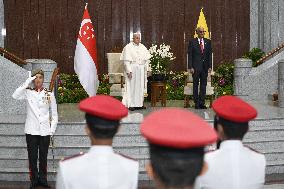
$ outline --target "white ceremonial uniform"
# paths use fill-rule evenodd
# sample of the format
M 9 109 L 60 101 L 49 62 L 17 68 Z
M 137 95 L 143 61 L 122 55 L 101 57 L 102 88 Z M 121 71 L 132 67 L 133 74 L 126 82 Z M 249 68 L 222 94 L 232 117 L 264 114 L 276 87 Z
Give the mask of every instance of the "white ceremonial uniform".
M 265 179 L 265 171 L 266 161 L 264 155 L 256 152 L 244 146 L 240 140 L 226 140 L 221 143 L 220 149 L 213 152 L 210 152 L 205 155 L 205 161 L 208 165 L 208 169 L 207 172 L 196 180 L 195 189 L 259 189 L 263 187 Z
M 138 174 L 139 166 L 137 161 L 130 159 L 118 154 L 114 153 L 111 146 L 101 146 L 95 145 L 90 148 L 88 153 L 82 155 L 69 158 L 60 162 L 57 177 L 56 188 L 59 189 L 136 189 L 138 181 Z
M 120 60 L 124 62 L 125 70 L 125 83 L 126 81 L 125 91 L 122 102 L 126 107 L 142 107 L 143 105 L 144 97 L 144 93 L 147 93 L 147 73 L 150 69 L 149 64 L 150 54 L 146 47 L 143 44 L 139 43 L 139 45 L 138 45 L 133 42 L 131 42 L 125 46 L 121 55 Z M 132 73 L 132 79 L 128 79 L 127 73 Z
M 23 85 L 16 89 L 12 96 L 14 99 L 21 100 L 27 100 L 27 115 L 25 125 L 25 134 L 36 135 L 45 136 L 54 134 L 57 126 L 58 120 L 57 107 L 55 98 L 53 93 L 44 88 L 42 91 L 38 92 L 35 90 L 27 88 L 29 86 L 24 83 Z M 51 123 L 50 119 L 49 108 L 51 109 Z

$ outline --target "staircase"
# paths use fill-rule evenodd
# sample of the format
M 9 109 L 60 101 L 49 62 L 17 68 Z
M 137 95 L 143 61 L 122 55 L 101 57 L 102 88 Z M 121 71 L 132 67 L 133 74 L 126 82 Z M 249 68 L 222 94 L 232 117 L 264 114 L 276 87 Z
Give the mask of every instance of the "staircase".
M 252 67 L 248 63 L 251 61 L 246 61 L 247 59 L 235 59 L 234 78 L 234 95 L 240 96 L 247 100 L 251 100 L 271 102 L 271 96 L 278 93 L 279 84 L 279 80 L 278 73 L 283 73 L 279 69 L 279 62 L 284 59 L 284 43 L 277 48 L 272 50 L 259 60 L 257 61 L 258 67 Z
M 267 163 L 266 168 L 266 181 L 272 182 L 270 181 L 284 180 L 284 122 L 284 118 L 277 118 L 273 119 L 259 119 L 254 121 L 250 123 L 250 131 L 246 135 L 244 139 L 244 144 L 264 154 L 266 158 Z
M 279 118 L 275 119 L 258 119 L 250 123 L 250 130 L 247 134 L 244 140 L 245 144 L 266 155 L 267 165 L 266 171 L 267 179 L 269 182 L 275 178 L 284 180 L 283 176 L 284 172 L 284 118 Z M 24 130 L 24 119 L 20 118 L 23 120 L 15 119 L 11 122 L 7 122 L 0 123 L 0 181 L 29 181 L 28 164 L 25 137 L 23 134 Z M 84 132 L 84 128 L 85 124 L 82 122 L 61 122 L 58 126 L 55 137 L 55 142 L 54 157 L 55 161 L 53 165 L 53 161 L 52 152 L 50 148 L 48 159 L 48 180 L 55 181 L 56 169 L 59 161 L 64 157 L 76 154 L 80 152 L 87 152 L 90 145 L 89 139 Z M 148 151 L 146 142 L 139 132 L 139 123 L 126 122 L 123 122 L 120 130 L 114 141 L 114 151 L 130 156 L 139 160 L 140 168 L 139 181 L 149 181 L 144 169 L 148 159 Z M 207 121 L 212 123 L 212 119 Z
M 29 181 L 28 166 L 28 160 L 25 137 L 23 133 L 24 129 L 24 122 L 20 123 L 0 123 L 0 181 Z M 55 180 L 56 170 L 59 161 L 64 157 L 88 151 L 90 145 L 89 138 L 86 136 L 84 131 L 85 123 L 81 122 L 71 122 L 69 123 L 59 123 L 57 129 L 56 134 L 54 138 L 55 142 L 54 156 L 55 161 L 53 166 L 53 162 L 52 149 L 49 150 L 48 161 L 48 180 Z M 139 180 L 149 180 L 144 171 L 145 161 L 148 156 L 147 144 L 143 137 L 140 136 L 139 131 L 139 125 L 134 123 L 123 123 L 119 132 L 114 141 L 114 147 L 115 151 L 132 157 L 140 161 L 140 171 Z

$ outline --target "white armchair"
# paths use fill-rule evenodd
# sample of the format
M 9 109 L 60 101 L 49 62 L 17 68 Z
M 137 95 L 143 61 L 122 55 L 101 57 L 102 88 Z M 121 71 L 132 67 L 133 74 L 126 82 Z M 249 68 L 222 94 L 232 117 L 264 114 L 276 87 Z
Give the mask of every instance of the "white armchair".
M 121 53 L 107 53 L 108 63 L 108 67 L 109 83 L 112 84 L 110 88 L 110 96 L 122 96 L 125 90 L 124 89 L 124 66 L 122 61 L 120 61 L 120 57 Z
M 184 93 L 184 106 L 185 108 L 189 107 L 189 101 L 191 96 L 193 96 L 193 80 L 191 72 L 190 74 L 189 72 L 185 80 Z M 211 74 L 208 74 L 206 90 L 206 96 L 210 96 L 210 108 L 212 104 L 212 103 L 214 99 L 214 88 L 211 84 L 211 76 L 215 74 L 212 71 Z

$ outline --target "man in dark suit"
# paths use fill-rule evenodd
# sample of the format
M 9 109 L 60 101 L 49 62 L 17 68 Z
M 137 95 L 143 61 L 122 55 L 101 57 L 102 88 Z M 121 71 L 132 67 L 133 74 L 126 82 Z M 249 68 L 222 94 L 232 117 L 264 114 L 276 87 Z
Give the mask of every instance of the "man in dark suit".
M 196 30 L 198 37 L 190 41 L 188 47 L 188 67 L 189 71 L 192 75 L 193 79 L 193 96 L 195 105 L 195 109 L 206 109 L 205 103 L 206 89 L 208 72 L 211 72 L 212 68 L 212 55 L 211 40 L 204 38 L 205 31 L 203 27 L 198 27 Z M 199 83 L 200 81 L 200 90 L 198 94 Z

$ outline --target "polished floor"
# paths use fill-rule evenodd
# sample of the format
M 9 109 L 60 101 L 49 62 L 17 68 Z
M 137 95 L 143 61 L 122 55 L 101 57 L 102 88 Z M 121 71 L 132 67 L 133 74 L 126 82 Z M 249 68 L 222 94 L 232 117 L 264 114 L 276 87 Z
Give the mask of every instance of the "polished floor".
M 250 103 L 257 109 L 258 113 L 258 115 L 256 119 L 271 119 L 284 118 L 284 108 L 280 108 L 274 105 L 275 104 L 270 104 L 263 102 L 248 102 Z M 84 113 L 78 110 L 78 104 L 60 104 L 59 106 L 58 104 L 59 120 L 61 122 L 80 122 L 84 121 Z M 156 107 L 151 107 L 149 102 L 145 102 L 146 109 L 140 110 L 130 111 L 128 117 L 127 117 L 122 121 L 129 122 L 141 122 L 145 116 L 154 111 L 162 109 L 163 107 L 162 108 L 159 102 Z M 186 108 L 189 110 L 197 114 L 201 117 L 207 120 L 213 120 L 215 113 L 209 108 L 205 110 L 203 109 Z M 184 100 L 173 100 L 171 101 L 167 101 L 167 107 L 176 107 L 183 108 L 184 104 Z M 206 106 L 209 106 L 208 102 Z

